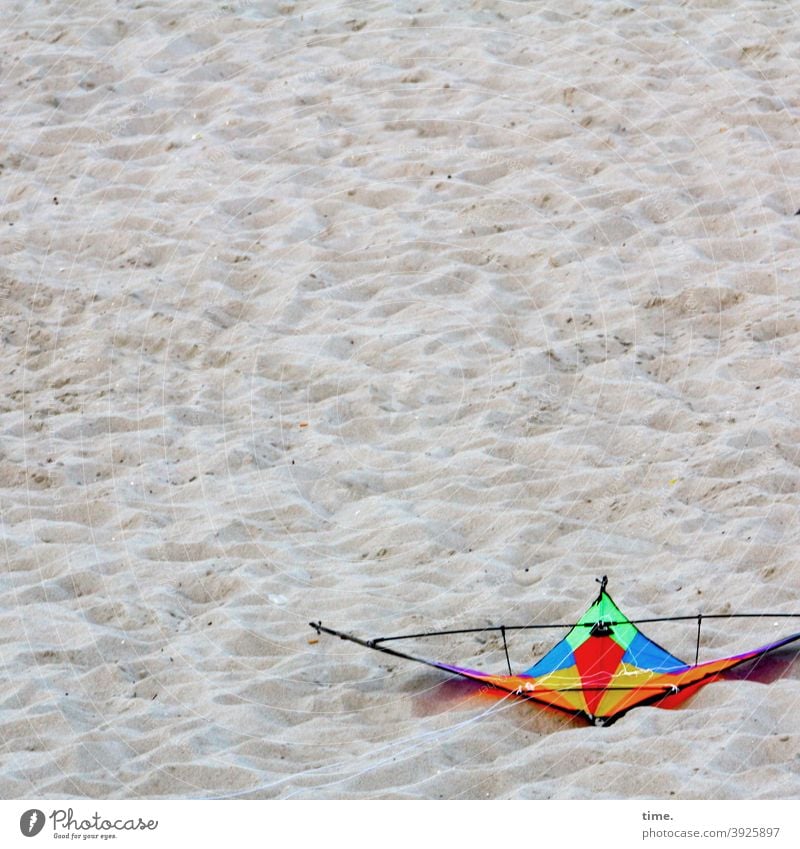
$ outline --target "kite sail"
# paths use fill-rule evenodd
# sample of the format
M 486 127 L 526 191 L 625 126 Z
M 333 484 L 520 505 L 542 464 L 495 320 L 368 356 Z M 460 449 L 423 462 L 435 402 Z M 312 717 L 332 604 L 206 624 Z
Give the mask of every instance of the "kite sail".
M 800 632 L 741 654 L 702 663 L 698 662 L 701 619 L 760 617 L 781 618 L 799 618 L 800 614 L 719 614 L 652 618 L 632 621 L 623 614 L 606 591 L 607 578 L 603 576 L 599 595 L 578 622 L 570 625 L 545 625 L 499 626 L 420 633 L 367 640 L 322 626 L 321 622 L 309 622 L 318 634 L 329 634 L 390 655 L 422 663 L 575 716 L 599 726 L 609 726 L 634 707 L 649 705 L 674 707 L 727 670 L 799 640 Z M 385 645 L 390 641 L 433 636 L 484 632 L 501 632 L 509 674 L 492 674 L 413 656 Z M 569 628 L 568 634 L 534 665 L 522 672 L 512 674 L 506 632 L 538 628 Z M 697 653 L 693 665 L 682 661 L 645 636 L 636 626 L 640 622 L 674 621 L 697 620 Z

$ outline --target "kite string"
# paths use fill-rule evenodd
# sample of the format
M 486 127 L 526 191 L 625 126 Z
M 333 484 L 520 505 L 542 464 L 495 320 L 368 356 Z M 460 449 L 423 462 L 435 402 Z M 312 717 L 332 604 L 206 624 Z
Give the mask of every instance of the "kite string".
M 447 728 L 436 731 L 426 732 L 418 737 L 409 745 L 395 754 L 367 767 L 361 771 L 321 785 L 315 785 L 313 789 L 320 789 L 356 779 L 370 772 L 394 761 L 398 758 L 420 747 L 425 738 L 429 737 L 436 739 L 484 719 L 489 715 L 514 706 L 515 702 L 503 707 L 502 703 L 520 694 L 516 692 L 509 692 L 481 713 L 475 716 Z M 283 798 L 289 799 L 308 788 L 299 788 Z
M 354 779 L 394 761 L 398 758 L 418 748 L 430 739 L 434 740 L 475 723 L 494 713 L 515 706 L 516 700 L 510 704 L 502 705 L 508 700 L 519 694 L 515 692 L 509 692 L 479 714 L 443 729 L 429 731 L 398 741 L 393 741 L 377 749 L 373 749 L 350 760 L 328 765 L 324 765 L 297 775 L 287 776 L 259 786 L 213 797 L 217 799 L 233 799 L 271 789 L 292 780 L 309 776 L 315 773 L 324 776 L 326 772 L 335 772 L 355 762 L 361 761 L 399 745 L 405 747 L 398 751 L 354 774 L 349 774 L 342 778 L 325 783 L 299 788 L 283 798 L 291 798 L 305 790 L 325 788 Z

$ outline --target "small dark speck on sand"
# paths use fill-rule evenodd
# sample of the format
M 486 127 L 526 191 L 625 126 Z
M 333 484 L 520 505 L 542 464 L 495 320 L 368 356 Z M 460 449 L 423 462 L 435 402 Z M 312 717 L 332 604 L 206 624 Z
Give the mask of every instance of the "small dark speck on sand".
M 800 215 L 800 209 L 798 209 L 795 214 L 796 216 L 799 215 Z

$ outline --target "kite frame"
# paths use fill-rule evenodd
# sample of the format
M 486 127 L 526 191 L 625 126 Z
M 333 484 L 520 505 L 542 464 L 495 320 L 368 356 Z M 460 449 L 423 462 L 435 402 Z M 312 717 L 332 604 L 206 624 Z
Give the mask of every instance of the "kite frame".
M 701 629 L 703 619 L 772 618 L 800 618 L 800 613 L 747 613 L 707 614 L 700 613 L 693 615 L 631 619 L 624 621 L 608 621 L 569 623 L 517 625 L 492 625 L 483 627 L 451 629 L 388 636 L 369 639 L 362 639 L 352 634 L 323 626 L 321 621 L 308 623 L 319 635 L 324 633 L 391 656 L 419 663 L 465 677 L 469 680 L 476 680 L 468 675 L 464 675 L 448 665 L 420 657 L 388 647 L 382 644 L 393 641 L 462 634 L 496 632 L 501 634 L 509 675 L 513 677 L 506 638 L 506 632 L 546 629 L 572 629 L 578 627 L 598 628 L 629 624 L 634 625 L 659 622 L 694 621 L 698 622 L 696 652 L 694 667 L 698 666 Z M 718 676 L 720 672 L 714 671 L 681 687 L 676 685 L 662 685 L 651 688 L 658 691 L 653 697 L 639 702 L 610 718 L 591 717 L 583 711 L 570 711 L 536 698 L 534 694 L 521 689 L 513 694 L 527 700 L 580 717 L 584 717 L 594 724 L 608 726 L 636 707 L 655 704 L 684 690 L 698 688 L 709 679 Z M 626 691 L 651 689 L 644 685 L 625 687 L 586 687 L 554 688 L 554 692 Z M 773 651 L 800 639 L 800 632 L 779 641 L 768 650 Z M 595 580 L 602 585 L 597 600 L 601 599 L 607 584 L 607 576 Z M 728 669 L 754 660 L 754 657 L 746 657 Z

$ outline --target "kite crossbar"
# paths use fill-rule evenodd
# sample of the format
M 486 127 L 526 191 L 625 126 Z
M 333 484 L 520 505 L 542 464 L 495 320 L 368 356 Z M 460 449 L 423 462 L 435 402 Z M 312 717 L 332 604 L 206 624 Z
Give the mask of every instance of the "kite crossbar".
M 460 629 L 455 629 L 389 636 L 377 638 L 371 641 L 376 644 L 396 640 L 436 636 L 491 632 L 501 632 L 516 630 L 551 629 L 568 629 L 576 626 L 573 624 L 565 624 L 541 625 L 509 626 L 502 625 Z
M 487 626 L 474 628 L 453 629 L 396 635 L 376 638 L 369 641 L 368 647 L 373 648 L 382 643 L 398 640 L 476 633 L 499 632 L 505 637 L 505 632 L 544 629 L 571 629 L 577 627 L 584 627 L 593 628 L 597 623 L 591 622 L 571 623 Z M 697 621 L 699 617 L 704 620 L 713 619 L 757 618 L 800 618 L 800 613 L 734 613 L 732 614 L 699 614 L 680 616 L 644 618 L 624 621 L 608 621 L 603 624 L 610 627 L 627 624 L 637 625 L 647 623 L 678 621 Z

